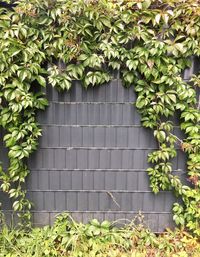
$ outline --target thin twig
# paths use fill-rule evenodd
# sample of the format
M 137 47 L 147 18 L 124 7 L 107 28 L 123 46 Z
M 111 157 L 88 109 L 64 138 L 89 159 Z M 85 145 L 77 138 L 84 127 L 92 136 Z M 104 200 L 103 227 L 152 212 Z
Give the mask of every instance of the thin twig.
M 110 196 L 115 204 L 120 208 L 120 206 L 118 202 L 117 202 L 115 198 L 111 192 L 107 191 L 106 193 Z

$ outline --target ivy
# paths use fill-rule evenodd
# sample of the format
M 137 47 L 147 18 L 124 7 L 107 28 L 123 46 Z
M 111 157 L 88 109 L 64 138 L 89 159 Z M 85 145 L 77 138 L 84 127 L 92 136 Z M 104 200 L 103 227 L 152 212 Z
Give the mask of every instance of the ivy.
M 109 82 L 112 78 L 112 70 L 119 70 L 124 86 L 133 86 L 137 95 L 136 106 L 141 116 L 141 120 L 144 127 L 152 129 L 159 148 L 148 155 L 148 160 L 151 166 L 147 171 L 150 177 L 150 184 L 153 192 L 157 193 L 161 190 L 173 190 L 178 197 L 182 199 L 182 203 L 175 203 L 173 207 L 175 224 L 185 227 L 196 235 L 200 235 L 200 101 L 197 96 L 197 89 L 200 85 L 200 78 L 198 74 L 192 76 L 191 81 L 185 83 L 181 76 L 182 72 L 191 65 L 191 56 L 200 56 L 200 9 L 198 0 L 181 1 L 169 0 L 141 0 L 137 1 L 127 0 L 116 1 L 108 0 L 59 0 L 55 1 L 45 0 L 22 0 L 13 4 L 13 10 L 0 7 L 0 116 L 0 125 L 4 128 L 5 135 L 3 139 L 8 150 L 9 165 L 7 170 L 0 168 L 1 189 L 6 192 L 13 201 L 13 208 L 22 217 L 22 221 L 27 222 L 30 218 L 31 203 L 27 199 L 23 184 L 29 172 L 25 162 L 31 153 L 37 149 L 38 139 L 41 135 L 41 130 L 36 120 L 36 114 L 38 110 L 43 109 L 48 105 L 43 89 L 49 84 L 60 90 L 69 90 L 73 85 L 73 80 L 80 80 L 85 88 Z M 174 175 L 171 160 L 177 156 L 177 147 L 187 155 L 188 185 L 184 185 L 178 176 Z M 186 135 L 184 139 L 178 138 L 174 133 L 173 116 L 177 113 L 180 118 L 180 127 Z

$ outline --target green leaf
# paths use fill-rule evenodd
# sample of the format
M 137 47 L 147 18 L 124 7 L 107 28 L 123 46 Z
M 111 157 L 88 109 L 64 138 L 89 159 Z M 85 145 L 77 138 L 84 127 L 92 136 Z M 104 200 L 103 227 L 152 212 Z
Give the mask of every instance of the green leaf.
M 148 9 L 149 8 L 151 4 L 151 0 L 145 0 L 142 4 L 143 9 Z
M 111 26 L 110 19 L 106 18 L 107 17 L 102 17 L 100 20 L 105 26 L 110 28 Z
M 158 25 L 159 23 L 161 18 L 161 14 L 160 13 L 156 15 L 155 17 L 155 21 Z
M 71 82 L 66 79 L 64 79 L 61 85 L 61 88 L 64 89 L 65 89 L 69 90 L 71 87 Z
M 13 204 L 13 207 L 14 211 L 20 211 L 21 210 L 21 206 L 19 201 L 15 201 Z
M 141 2 L 138 2 L 137 5 L 138 9 L 142 9 L 142 7 L 143 7 Z
M 133 72 L 126 72 L 123 74 L 123 78 L 125 82 L 126 83 L 130 85 L 131 84 L 134 82 L 135 77 Z
M 174 94 L 168 94 L 168 96 L 175 104 L 176 102 L 176 95 Z
M 45 87 L 46 85 L 46 79 L 43 77 L 39 75 L 39 76 L 36 77 L 36 79 L 41 86 Z
M 106 220 L 101 223 L 101 227 L 105 228 L 109 228 L 111 225 L 112 224 L 108 221 Z
M 90 223 L 94 226 L 98 226 L 96 227 L 100 226 L 100 224 L 98 220 L 96 219 L 91 220 Z

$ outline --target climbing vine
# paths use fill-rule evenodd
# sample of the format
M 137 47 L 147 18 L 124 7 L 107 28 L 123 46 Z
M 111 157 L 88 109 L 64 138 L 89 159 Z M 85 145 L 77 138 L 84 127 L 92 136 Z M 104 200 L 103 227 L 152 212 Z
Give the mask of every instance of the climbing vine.
M 80 80 L 85 88 L 109 82 L 112 78 L 112 71 L 119 70 L 124 86 L 133 86 L 137 95 L 136 106 L 141 115 L 141 120 L 144 127 L 151 128 L 158 143 L 158 149 L 149 154 L 148 160 L 152 165 L 147 171 L 150 177 L 150 184 L 153 192 L 157 193 L 161 190 L 172 190 L 181 199 L 181 203 L 175 203 L 173 209 L 175 223 L 186 228 L 196 234 L 200 236 L 200 105 L 197 93 L 200 82 L 200 76 L 194 74 L 189 82 L 183 81 L 181 75 L 185 69 L 191 66 L 191 57 L 200 55 L 200 3 L 196 0 L 134 0 L 67 0 L 22 0 L 12 4 L 12 9 L 0 7 L 0 124 L 3 128 L 5 134 L 3 139 L 8 150 L 9 166 L 0 170 L 1 188 L 13 201 L 13 209 L 21 215 L 23 221 L 30 220 L 31 203 L 27 199 L 24 187 L 25 179 L 29 172 L 25 161 L 37 147 L 38 138 L 41 134 L 41 130 L 36 120 L 36 112 L 40 109 L 44 109 L 48 104 L 43 90 L 48 83 L 59 90 L 69 90 L 73 85 L 73 80 Z M 177 156 L 177 147 L 187 155 L 188 184 L 184 185 L 178 176 L 174 174 L 171 160 Z M 183 140 L 174 135 L 174 126 L 173 118 L 176 113 L 180 119 L 180 127 L 186 136 Z

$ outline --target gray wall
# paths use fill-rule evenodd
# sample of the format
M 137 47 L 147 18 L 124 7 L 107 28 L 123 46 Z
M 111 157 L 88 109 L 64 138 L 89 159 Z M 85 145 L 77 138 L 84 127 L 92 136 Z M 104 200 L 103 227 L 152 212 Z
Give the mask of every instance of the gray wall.
M 37 225 L 52 224 L 55 215 L 63 211 L 69 211 L 75 219 L 85 222 L 93 218 L 114 220 L 121 219 L 133 219 L 141 210 L 144 215 L 146 223 L 155 231 L 161 231 L 167 226 L 173 226 L 171 209 L 173 202 L 177 200 L 171 192 L 161 192 L 155 196 L 150 190 L 148 176 L 145 171 L 148 166 L 147 161 L 147 154 L 157 147 L 151 130 L 141 128 L 140 117 L 133 104 L 136 97 L 132 88 L 126 89 L 121 85 L 121 81 L 116 77 L 110 84 L 84 90 L 77 81 L 68 93 L 60 93 L 49 87 L 47 93 L 50 104 L 46 111 L 38 113 L 38 119 L 42 126 L 43 136 L 40 140 L 39 149 L 31 157 L 28 163 L 31 173 L 27 179 L 28 197 L 34 202 L 33 217 L 33 222 Z M 174 171 L 185 181 L 185 166 L 184 157 L 180 152 L 174 161 Z M 6 195 L 0 194 L 3 199 L 3 209 L 10 213 L 10 204 Z M 194 67 L 186 71 L 184 77 L 188 78 Z M 176 134 L 182 137 L 180 132 L 175 118 L 176 126 Z M 5 151 L 0 153 L 0 158 L 5 160 Z

